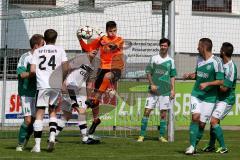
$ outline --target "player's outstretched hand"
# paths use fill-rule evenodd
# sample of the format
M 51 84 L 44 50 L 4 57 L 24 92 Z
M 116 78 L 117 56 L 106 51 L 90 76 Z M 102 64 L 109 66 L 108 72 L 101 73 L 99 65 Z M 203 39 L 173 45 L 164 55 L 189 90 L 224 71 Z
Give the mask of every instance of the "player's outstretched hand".
M 80 32 L 77 31 L 76 35 L 79 41 L 80 40 L 82 39 L 82 35 L 78 33 Z

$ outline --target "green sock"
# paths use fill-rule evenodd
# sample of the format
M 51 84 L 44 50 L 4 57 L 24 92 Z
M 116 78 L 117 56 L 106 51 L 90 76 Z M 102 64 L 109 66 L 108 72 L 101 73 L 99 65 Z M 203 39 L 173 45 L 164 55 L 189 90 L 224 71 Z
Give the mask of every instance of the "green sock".
M 166 120 L 162 119 L 160 122 L 160 130 L 159 131 L 160 137 L 165 135 L 166 125 Z
M 26 136 L 28 132 L 28 126 L 23 122 L 21 126 L 20 127 L 18 138 L 18 140 L 19 144 L 23 144 L 25 140 Z
M 194 148 L 196 145 L 197 135 L 199 131 L 199 124 L 195 122 L 191 122 L 189 130 L 190 138 L 190 143 Z
M 204 128 L 199 127 L 199 130 L 196 137 L 196 147 L 197 145 L 201 139 L 203 135 L 204 131 Z
M 210 135 L 209 146 L 215 146 L 216 135 L 215 135 L 213 127 L 211 125 L 210 130 Z
M 213 131 L 215 134 L 218 141 L 220 145 L 220 147 L 225 148 L 226 148 L 224 141 L 224 138 L 222 129 L 220 125 L 218 124 L 214 126 L 213 127 Z
M 143 117 L 141 123 L 141 129 L 140 134 L 141 136 L 145 136 L 147 126 L 148 122 L 148 117 Z
M 28 126 L 28 130 L 27 128 L 28 132 L 26 136 L 26 140 L 27 138 L 28 140 L 33 133 L 34 129 L 33 128 L 33 124 L 32 123 Z

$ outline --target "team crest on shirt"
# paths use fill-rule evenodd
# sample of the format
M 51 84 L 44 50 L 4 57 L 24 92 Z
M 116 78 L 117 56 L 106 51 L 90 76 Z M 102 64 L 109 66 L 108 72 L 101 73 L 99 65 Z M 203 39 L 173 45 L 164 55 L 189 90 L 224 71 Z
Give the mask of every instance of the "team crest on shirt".
M 206 69 L 209 70 L 211 69 L 211 65 L 207 65 Z

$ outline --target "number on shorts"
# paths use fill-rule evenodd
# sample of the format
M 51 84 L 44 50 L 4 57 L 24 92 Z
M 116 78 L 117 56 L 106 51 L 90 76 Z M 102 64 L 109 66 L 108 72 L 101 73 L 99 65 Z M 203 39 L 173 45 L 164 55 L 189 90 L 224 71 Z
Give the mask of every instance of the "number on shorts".
M 191 104 L 191 108 L 192 110 L 196 109 L 196 105 L 198 104 L 195 103 L 193 104 Z

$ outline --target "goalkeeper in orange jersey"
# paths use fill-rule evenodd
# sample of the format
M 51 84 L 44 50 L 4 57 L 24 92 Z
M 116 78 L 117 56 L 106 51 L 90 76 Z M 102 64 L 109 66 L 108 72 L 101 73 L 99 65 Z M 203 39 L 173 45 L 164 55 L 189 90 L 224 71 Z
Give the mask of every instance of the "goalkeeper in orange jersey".
M 89 134 L 93 134 L 94 133 L 97 126 L 101 122 L 97 115 L 98 115 L 99 109 L 98 104 L 99 106 L 99 100 L 101 96 L 107 89 L 110 84 L 112 84 L 116 83 L 116 81 L 120 79 L 121 75 L 121 73 L 124 67 L 123 52 L 123 47 L 124 41 L 121 37 L 117 36 L 117 26 L 116 22 L 112 21 L 108 21 L 106 24 L 106 34 L 108 35 L 100 35 L 103 33 L 98 33 L 99 37 L 93 40 L 89 43 L 88 44 L 83 41 L 81 36 L 79 34 L 78 37 L 81 46 L 84 51 L 89 52 L 93 50 L 98 50 L 99 48 L 100 58 L 100 65 L 98 71 L 97 77 L 95 83 L 95 93 L 94 98 L 88 99 L 87 99 L 85 103 L 89 106 L 87 107 L 93 108 L 93 112 L 94 118 L 92 125 L 89 130 Z

